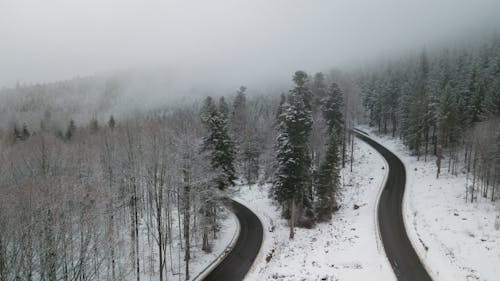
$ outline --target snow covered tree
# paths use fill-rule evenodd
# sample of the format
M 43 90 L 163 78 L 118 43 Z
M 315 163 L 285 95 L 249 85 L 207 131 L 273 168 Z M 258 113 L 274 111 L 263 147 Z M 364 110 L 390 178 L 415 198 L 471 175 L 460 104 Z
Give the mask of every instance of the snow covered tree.
M 312 202 L 312 194 L 310 176 L 310 157 L 308 143 L 313 121 L 312 120 L 310 102 L 310 91 L 305 86 L 307 79 L 305 72 L 297 71 L 293 79 L 296 85 L 290 92 L 288 97 L 288 101 L 281 106 L 282 113 L 278 118 L 278 125 L 279 135 L 277 139 L 277 168 L 272 190 L 274 198 L 279 202 L 286 206 L 290 219 L 290 239 L 294 239 L 294 229 L 296 221 L 300 221 L 305 218 L 311 222 L 313 217 Z
M 236 160 L 239 172 L 249 185 L 257 181 L 259 173 L 259 161 L 260 151 L 256 121 L 251 115 L 247 104 L 245 92 L 247 87 L 241 86 L 238 91 L 233 104 L 233 108 L 231 116 L 231 130 L 235 143 L 237 152 L 237 156 Z
M 314 75 L 314 76 L 313 80 L 311 84 L 311 90 L 314 97 L 314 104 L 318 105 L 321 104 L 322 99 L 325 98 L 327 90 L 325 75 L 323 73 L 319 72 Z
M 339 87 L 337 83 L 332 83 L 329 87 L 327 91 L 325 96 L 322 101 L 322 108 L 323 117 L 326 121 L 328 133 L 336 133 L 338 136 L 341 135 L 344 124 L 343 108 L 344 106 L 343 93 Z
M 218 171 L 218 175 L 214 180 L 215 185 L 221 190 L 225 189 L 229 186 L 234 185 L 234 181 L 236 178 L 234 164 L 235 154 L 233 141 L 231 139 L 229 135 L 229 130 L 226 115 L 220 112 L 215 105 L 211 97 L 207 97 L 201 112 L 202 121 L 206 128 L 207 134 L 203 139 L 202 151 L 208 152 L 211 166 L 214 171 Z M 225 109 L 225 106 L 223 100 L 222 99 L 219 108 Z
M 222 96 L 221 98 L 220 96 L 218 110 L 219 112 L 222 116 L 224 121 L 227 122 L 229 121 L 229 106 L 226 101 L 224 96 Z
M 335 131 L 333 131 L 330 135 L 326 156 L 320 167 L 319 172 L 316 190 L 316 195 L 317 199 L 316 210 L 317 217 L 319 221 L 329 221 L 333 212 L 338 208 L 336 200 L 336 192 L 338 189 L 340 183 L 339 181 L 340 177 L 339 172 L 339 160 L 338 143 Z

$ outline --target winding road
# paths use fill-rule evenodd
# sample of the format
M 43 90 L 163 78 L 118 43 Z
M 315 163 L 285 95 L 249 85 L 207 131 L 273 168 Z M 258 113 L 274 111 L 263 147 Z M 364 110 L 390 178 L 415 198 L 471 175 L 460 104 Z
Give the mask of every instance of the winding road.
M 357 137 L 371 146 L 383 156 L 389 165 L 389 171 L 386 184 L 380 196 L 378 207 L 378 219 L 379 229 L 384 249 L 396 276 L 399 281 L 433 281 L 429 275 L 415 251 L 407 235 L 403 218 L 403 198 L 405 189 L 406 177 L 405 167 L 399 158 L 380 144 L 373 140 L 363 131 L 355 130 Z M 263 237 L 263 227 L 257 216 L 245 206 L 233 200 L 229 200 L 228 204 L 239 220 L 240 228 L 240 233 L 236 243 L 229 253 L 203 280 L 208 281 L 242 281 L 250 269 L 259 251 Z
M 243 205 L 231 199 L 228 204 L 234 213 L 236 215 L 240 225 L 240 233 L 236 243 L 229 254 L 221 262 L 202 280 L 207 281 L 239 281 L 243 280 L 245 276 L 250 269 L 261 247 L 263 236 L 263 228 L 262 224 L 258 218 L 253 212 Z
M 389 172 L 386 184 L 381 194 L 378 205 L 378 221 L 380 233 L 385 251 L 396 276 L 399 281 L 430 281 L 432 280 L 415 251 L 407 235 L 403 218 L 402 206 L 406 180 L 406 173 L 404 165 L 399 158 L 387 149 L 367 136 L 363 131 L 354 131 L 358 138 L 370 145 L 382 155 L 386 160 L 389 166 Z

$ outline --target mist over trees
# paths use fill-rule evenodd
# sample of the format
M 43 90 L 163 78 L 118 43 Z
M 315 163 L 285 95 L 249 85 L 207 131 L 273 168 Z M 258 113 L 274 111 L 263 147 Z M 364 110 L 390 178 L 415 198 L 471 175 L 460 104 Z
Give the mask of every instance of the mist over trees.
M 343 141 L 328 137 L 328 124 L 336 124 L 335 131 L 343 137 L 343 123 L 332 111 L 346 108 L 336 84 L 326 87 L 328 81 L 334 79 L 350 83 L 346 77 L 318 74 L 313 82 L 305 72 L 298 71 L 294 77 L 295 86 L 287 96 L 255 96 L 248 97 L 242 85 L 232 97 L 215 99 L 208 97 L 200 104 L 179 105 L 120 119 L 111 114 L 103 121 L 88 113 L 85 123 L 63 114 L 56 118 L 48 106 L 28 107 L 14 124 L 23 122 L 22 116 L 40 117 L 40 126 L 17 126 L 0 131 L 0 220 L 3 226 L 0 230 L 0 276 L 5 280 L 138 280 L 150 273 L 165 281 L 167 276 L 178 275 L 182 280 L 191 278 L 190 263 L 194 255 L 210 252 L 222 226 L 220 222 L 225 216 L 224 201 L 230 187 L 237 183 L 258 184 L 277 182 L 276 174 L 289 170 L 283 161 L 288 157 L 299 157 L 300 161 L 294 168 L 295 178 L 288 181 L 279 192 L 275 189 L 276 199 L 284 205 L 284 213 L 295 217 L 290 223 L 310 227 L 316 220 L 325 221 L 336 208 L 335 195 L 338 184 L 339 153 L 336 149 Z M 293 154 L 275 149 L 275 139 L 283 141 L 282 146 L 294 145 Z M 24 105 L 36 105 L 30 97 L 13 110 L 23 112 Z M 298 204 L 296 208 L 285 202 Z M 283 134 L 291 138 L 284 141 Z
M 365 119 L 381 133 L 399 137 L 419 160 L 436 161 L 438 178 L 445 172 L 452 174 L 464 173 L 467 177 L 464 190 L 466 202 L 475 202 L 481 196 L 493 201 L 499 199 L 500 148 L 500 39 L 496 37 L 483 46 L 437 52 L 424 51 L 418 56 L 390 63 L 383 68 L 345 74 L 338 71 L 310 74 L 298 70 L 292 77 L 293 85 L 279 96 L 275 93 L 249 95 L 246 87 L 242 86 L 233 93 L 165 106 L 160 104 L 147 110 L 127 112 L 129 106 L 116 111 L 123 99 L 124 85 L 116 81 L 85 78 L 43 85 L 20 86 L 0 91 L 0 118 L 7 121 L 0 126 L 0 273 L 0 281 L 21 280 L 140 280 L 149 275 L 164 281 L 169 275 L 185 281 L 192 277 L 191 264 L 196 257 L 210 252 L 219 237 L 227 211 L 224 202 L 240 184 L 269 186 L 269 193 L 290 225 L 290 238 L 294 238 L 296 227 L 312 228 L 317 223 L 328 222 L 340 207 L 338 195 L 341 188 L 341 169 L 353 163 L 353 136 L 350 130 Z
M 435 158 L 438 178 L 444 171 L 453 174 L 464 173 L 468 176 L 465 185 L 465 197 L 468 202 L 477 201 L 478 196 L 489 197 L 493 201 L 498 199 L 498 186 L 500 182 L 500 142 L 500 38 L 496 35 L 483 45 L 475 48 L 448 49 L 438 53 L 430 53 L 424 50 L 419 56 L 390 64 L 383 70 L 364 73 L 358 80 L 363 89 L 364 96 L 363 103 L 368 111 L 370 125 L 376 127 L 380 133 L 390 134 L 400 137 L 416 157 L 425 161 Z

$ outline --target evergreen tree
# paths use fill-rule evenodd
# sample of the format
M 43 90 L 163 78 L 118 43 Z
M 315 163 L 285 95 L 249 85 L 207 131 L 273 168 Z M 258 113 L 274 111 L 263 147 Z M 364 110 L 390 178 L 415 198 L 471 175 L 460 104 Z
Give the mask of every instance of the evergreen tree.
M 324 74 L 320 72 L 319 72 L 314 75 L 313 81 L 311 85 L 311 90 L 314 97 L 314 105 L 320 105 L 322 100 L 326 97 L 327 88 Z
M 281 93 L 280 97 L 280 101 L 276 112 L 275 119 L 276 121 L 275 126 L 279 131 L 279 127 L 281 123 L 283 120 L 284 115 L 283 114 L 286 108 L 287 104 L 287 100 L 285 93 Z
M 294 77 L 295 88 L 291 90 L 288 98 L 288 102 L 281 105 L 281 114 L 278 118 L 278 123 L 279 134 L 277 140 L 277 162 L 278 166 L 273 184 L 273 195 L 276 200 L 284 205 L 288 205 L 288 209 L 290 217 L 290 238 L 293 239 L 296 219 L 300 220 L 306 217 L 310 222 L 313 217 L 310 172 L 309 168 L 311 163 L 308 145 L 309 136 L 311 131 L 313 121 L 312 120 L 310 105 L 310 91 L 304 86 L 308 76 L 302 71 L 297 71 Z
M 76 126 L 74 121 L 75 120 L 71 119 L 68 125 L 65 135 L 65 139 L 69 141 L 70 140 L 72 139 L 76 130 Z
M 457 98 L 452 90 L 450 85 L 447 85 L 440 104 L 440 108 L 438 118 L 438 147 L 436 163 L 437 165 L 437 177 L 439 177 L 441 166 L 441 161 L 443 157 L 442 152 L 442 147 L 451 144 L 456 146 L 459 140 L 460 125 L 460 120 L 458 114 L 458 109 L 459 105 L 457 101 Z
M 209 153 L 210 163 L 213 170 L 218 174 L 214 180 L 215 184 L 219 189 L 223 190 L 227 187 L 233 185 L 236 178 L 235 174 L 234 163 L 235 154 L 234 149 L 234 145 L 229 135 L 228 128 L 228 123 L 223 113 L 220 112 L 215 105 L 211 97 L 207 97 L 207 98 L 201 112 L 202 120 L 207 130 L 207 136 L 204 136 L 202 150 Z
M 246 101 L 246 87 L 241 86 L 237 92 L 235 99 L 233 103 L 233 108 L 231 118 L 231 127 L 233 135 L 236 139 L 237 144 L 239 144 L 238 141 L 241 141 L 241 134 L 245 129 L 248 124 L 249 120 L 249 115 L 247 106 Z
M 219 109 L 218 109 L 223 118 L 224 121 L 227 122 L 228 122 L 229 118 L 229 106 L 225 100 L 224 96 L 221 96 L 219 100 Z
M 233 108 L 231 116 L 231 125 L 232 135 L 234 139 L 237 152 L 237 157 L 238 169 L 248 184 L 252 184 L 257 181 L 259 173 L 259 163 L 260 149 L 256 125 L 256 121 L 252 120 L 246 100 L 246 94 L 245 96 L 246 87 L 241 86 L 237 92 L 233 105 Z
M 113 116 L 114 115 L 111 115 L 109 120 L 108 123 L 108 127 L 113 130 L 115 128 L 116 124 L 116 122 Z
M 316 191 L 317 200 L 316 213 L 319 221 L 329 221 L 333 212 L 338 208 L 335 196 L 335 194 L 339 186 L 339 181 L 340 177 L 339 172 L 339 157 L 338 146 L 335 132 L 332 132 L 331 134 L 325 159 L 321 165 L 319 170 L 318 181 Z
M 17 129 L 17 125 L 14 125 L 14 140 L 17 141 L 24 141 L 28 139 L 31 135 L 31 134 L 26 123 L 23 123 L 23 126 L 20 131 L 18 127 Z
M 309 79 L 307 73 L 303 71 L 296 71 L 293 77 L 293 80 L 296 85 L 295 85 L 294 89 L 291 90 L 291 94 L 294 95 L 294 94 L 300 97 L 303 101 L 305 108 L 310 111 L 312 110 L 313 95 L 311 90 L 309 89 L 307 85 L 309 81 Z
M 328 89 L 326 93 L 326 97 L 322 101 L 322 109 L 323 117 L 326 121 L 327 125 L 328 133 L 331 133 L 335 132 L 339 136 L 341 134 L 344 123 L 343 109 L 344 105 L 343 94 L 339 87 L 337 83 L 332 83 Z
M 18 128 L 16 124 L 14 124 L 13 133 L 13 138 L 14 142 L 20 140 L 21 140 L 21 133 Z

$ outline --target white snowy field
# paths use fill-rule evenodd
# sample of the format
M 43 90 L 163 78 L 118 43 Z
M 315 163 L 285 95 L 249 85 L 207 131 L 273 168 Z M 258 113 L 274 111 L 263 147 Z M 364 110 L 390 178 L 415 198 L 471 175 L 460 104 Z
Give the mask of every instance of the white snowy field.
M 225 209 L 221 223 L 222 227 L 218 234 L 218 238 L 212 242 L 212 253 L 206 253 L 201 250 L 201 243 L 193 244 L 191 248 L 190 275 L 190 280 L 199 280 L 199 274 L 208 267 L 221 256 L 223 255 L 226 248 L 237 236 L 239 225 L 236 216 Z M 158 251 L 156 241 L 147 241 L 146 228 L 142 223 L 141 232 L 142 232 L 140 244 L 141 260 L 146 262 L 141 263 L 141 280 L 151 280 L 149 281 L 159 280 L 158 263 Z M 184 270 L 185 270 L 184 251 L 179 244 L 173 243 L 171 248 L 167 246 L 167 252 L 166 265 L 167 271 L 165 280 L 175 280 L 182 281 L 186 280 Z M 179 230 L 173 229 L 173 241 L 179 241 Z M 135 280 L 135 275 L 131 273 L 128 280 Z M 174 228 L 179 228 L 175 221 Z M 196 241 L 202 241 L 197 238 Z
M 447 173 L 447 165 L 443 164 L 443 173 L 436 179 L 435 157 L 428 157 L 427 162 L 417 160 L 415 156 L 410 156 L 408 151 L 399 140 L 383 136 L 376 136 L 375 132 L 370 132 L 370 136 L 388 148 L 404 162 L 407 172 L 407 187 L 404 200 L 404 215 L 407 232 L 417 252 L 435 280 L 451 281 L 470 280 L 496 281 L 500 279 L 500 201 L 494 202 L 479 196 L 477 203 L 465 203 L 465 174 L 454 176 Z
M 237 199 L 258 214 L 264 224 L 265 236 L 261 251 L 251 270 L 245 280 L 251 281 L 274 280 L 389 280 L 395 280 L 394 275 L 383 249 L 377 239 L 377 233 L 375 213 L 377 197 L 387 171 L 385 161 L 376 151 L 363 142 L 356 140 L 355 153 L 354 172 L 350 173 L 348 167 L 342 171 L 342 194 L 340 199 L 341 209 L 335 213 L 330 222 L 318 224 L 312 229 L 306 229 L 296 228 L 295 240 L 288 240 L 289 231 L 288 222 L 280 217 L 280 212 L 277 206 L 268 197 L 269 186 L 241 186 Z M 354 204 L 360 207 L 354 210 Z

